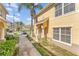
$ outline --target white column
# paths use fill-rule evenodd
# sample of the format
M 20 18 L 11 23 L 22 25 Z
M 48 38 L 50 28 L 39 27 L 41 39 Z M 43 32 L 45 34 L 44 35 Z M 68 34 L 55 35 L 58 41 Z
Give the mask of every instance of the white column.
M 0 29 L 2 30 L 1 39 L 2 40 L 6 39 L 4 38 L 5 34 L 5 30 L 4 29 Z
M 45 27 L 41 26 L 42 30 L 41 38 L 44 38 L 44 28 Z
M 39 32 L 38 34 L 38 28 L 36 27 L 35 33 L 36 39 L 35 39 L 38 43 L 38 36 Z

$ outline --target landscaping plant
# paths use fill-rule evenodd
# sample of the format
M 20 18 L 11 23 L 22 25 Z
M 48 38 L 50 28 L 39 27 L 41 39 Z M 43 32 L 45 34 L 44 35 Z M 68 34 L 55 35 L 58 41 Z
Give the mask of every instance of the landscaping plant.
M 16 44 L 16 40 L 6 40 L 6 42 L 1 43 L 0 46 L 0 56 L 12 56 L 14 53 L 14 51 L 16 47 L 15 46 Z

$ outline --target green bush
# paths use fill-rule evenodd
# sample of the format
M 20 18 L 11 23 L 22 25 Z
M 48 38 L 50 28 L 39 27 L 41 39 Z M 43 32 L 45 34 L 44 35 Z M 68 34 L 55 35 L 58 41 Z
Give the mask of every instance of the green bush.
M 12 56 L 14 53 L 15 48 L 16 50 L 15 44 L 16 46 L 16 40 L 6 40 L 6 42 L 1 43 L 0 46 L 0 56 Z
M 14 39 L 16 38 L 12 35 L 6 35 L 6 40 L 9 40 Z
M 13 34 L 15 35 L 8 35 L 8 34 L 5 36 L 6 40 L 11 40 L 20 38 L 18 37 L 20 36 L 16 33 Z
M 1 42 L 0 45 L 0 56 L 10 56 L 14 55 L 16 49 L 16 45 L 19 41 L 17 40 L 19 40 L 19 36 L 14 35 L 16 34 L 12 35 L 8 35 L 8 33 L 5 38 L 6 38 L 6 41 L 5 42 Z
M 30 37 L 27 33 L 27 37 L 31 42 L 33 40 L 32 37 Z
M 19 33 L 17 32 L 15 32 L 14 35 L 15 37 L 19 37 Z

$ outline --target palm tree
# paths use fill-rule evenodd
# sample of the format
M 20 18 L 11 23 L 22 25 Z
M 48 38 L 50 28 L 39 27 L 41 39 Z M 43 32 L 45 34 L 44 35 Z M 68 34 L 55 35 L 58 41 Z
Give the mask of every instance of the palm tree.
M 18 11 L 19 9 L 19 11 L 23 8 L 29 9 L 31 14 L 30 13 L 31 17 L 31 33 L 33 36 L 33 19 L 35 18 L 33 18 L 36 14 L 35 10 L 36 8 L 41 9 L 42 9 L 42 8 L 41 4 L 29 3 L 22 3 L 20 4 L 19 5 Z
M 16 22 L 15 23 L 15 27 L 17 28 L 14 28 L 18 31 L 22 31 L 22 27 L 24 26 L 24 23 L 20 21 Z

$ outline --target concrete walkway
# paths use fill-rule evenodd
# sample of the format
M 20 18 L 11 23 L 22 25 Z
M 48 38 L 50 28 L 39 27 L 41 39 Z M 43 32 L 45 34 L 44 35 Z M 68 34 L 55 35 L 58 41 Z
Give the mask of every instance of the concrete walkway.
M 25 38 L 27 37 L 21 35 L 19 38 L 19 56 L 41 56 L 39 52 L 38 52 L 32 44 L 28 39 L 29 38 Z

